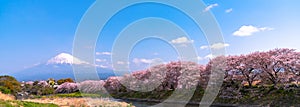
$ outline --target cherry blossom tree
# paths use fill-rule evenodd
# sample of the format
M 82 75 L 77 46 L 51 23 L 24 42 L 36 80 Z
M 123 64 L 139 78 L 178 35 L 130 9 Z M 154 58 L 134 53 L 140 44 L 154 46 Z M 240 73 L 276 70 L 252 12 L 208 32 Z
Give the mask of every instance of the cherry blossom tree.
M 82 82 L 81 81 L 78 85 L 78 89 L 79 88 L 81 92 L 86 93 L 104 93 L 105 91 L 104 84 L 106 83 L 102 80 L 97 80 L 99 81 L 93 80 L 87 80 Z
M 111 77 L 106 80 L 104 86 L 108 91 L 116 92 L 125 91 L 123 90 L 130 91 L 132 91 L 129 89 L 151 89 L 146 91 L 149 91 L 154 90 L 159 91 L 166 90 L 185 89 L 189 89 L 198 85 L 201 78 L 201 72 L 204 72 L 204 66 L 193 62 L 186 62 L 178 61 L 176 62 L 171 62 L 167 64 L 162 64 L 151 67 L 148 69 L 135 72 L 125 75 L 121 77 Z M 126 86 L 126 89 L 124 89 L 124 86 Z
M 234 69 L 233 70 L 241 74 L 242 74 L 244 82 L 245 80 L 249 86 L 250 87 L 254 86 L 253 85 L 253 82 L 258 79 L 259 78 L 257 78 L 262 71 L 259 68 L 259 64 L 258 64 L 261 59 L 260 58 L 259 54 L 251 54 L 247 55 L 239 55 L 241 56 L 231 58 L 230 60 L 233 60 L 230 66 Z
M 298 84 L 299 79 L 300 81 L 300 52 L 292 52 L 288 54 L 287 57 L 284 62 L 285 68 L 285 70 L 289 73 L 285 73 L 285 79 L 287 79 L 291 80 L 296 81 L 297 86 Z
M 226 71 L 226 66 L 222 66 L 227 63 L 225 61 L 227 60 L 223 60 L 227 57 L 223 56 L 218 56 L 218 57 L 211 59 L 206 66 L 204 71 L 200 73 L 201 76 L 200 83 L 202 87 L 206 87 L 211 76 L 211 73 L 214 71 L 218 71 L 215 69 L 222 69 L 220 70 L 224 73 L 222 74 L 225 74 L 227 70 Z M 222 61 L 219 60 L 222 59 Z
M 105 84 L 103 85 L 106 89 L 108 92 L 112 93 L 116 93 L 122 91 L 122 89 L 123 85 L 121 84 L 119 80 L 123 79 L 121 78 L 123 77 L 109 77 L 105 82 Z
M 290 55 L 294 53 L 295 50 L 293 49 L 288 49 L 285 48 L 281 49 L 277 49 L 271 50 L 267 52 L 256 52 L 252 54 L 258 54 L 256 55 L 260 57 L 260 59 L 258 63 L 260 65 L 260 69 L 263 70 L 264 75 L 262 76 L 266 78 L 276 87 L 277 85 L 281 80 L 279 76 L 280 76 L 279 74 L 280 72 L 284 72 L 285 69 L 287 64 L 290 62 Z
M 55 93 L 71 93 L 79 91 L 78 88 L 78 84 L 76 83 L 71 83 L 68 82 L 64 83 L 58 86 L 58 87 L 55 91 Z

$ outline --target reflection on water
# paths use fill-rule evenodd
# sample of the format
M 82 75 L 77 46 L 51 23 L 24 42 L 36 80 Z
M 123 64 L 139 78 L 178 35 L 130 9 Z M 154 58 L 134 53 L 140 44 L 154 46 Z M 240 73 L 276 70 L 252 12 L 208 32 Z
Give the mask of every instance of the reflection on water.
M 140 107 L 145 107 L 152 106 L 157 107 L 155 105 L 143 102 L 136 102 L 131 104 L 135 105 L 133 106 Z M 176 104 L 172 104 L 168 103 L 169 104 L 163 104 L 162 107 L 183 107 L 183 105 Z M 199 107 L 199 105 L 187 105 L 184 107 Z
M 132 101 L 125 101 L 125 102 L 133 104 L 136 107 L 146 107 L 150 106 L 157 107 L 184 107 L 184 106 L 184 105 L 177 103 L 165 103 L 162 105 L 158 106 L 158 103 L 152 102 L 148 102 Z M 210 105 L 210 107 L 237 107 L 237 105 L 225 104 L 212 104 L 214 105 Z M 185 106 L 185 107 L 199 107 L 199 104 L 188 104 L 186 105 Z M 254 105 L 246 105 L 244 106 L 254 107 Z
M 198 101 L 198 103 L 194 102 L 190 104 L 186 104 L 185 106 L 181 103 L 177 102 L 171 103 L 164 103 L 164 104 L 153 101 L 144 101 L 140 100 L 142 101 L 133 100 L 117 99 L 111 99 L 115 101 L 125 102 L 129 103 L 135 106 L 136 107 L 150 107 L 148 106 L 157 107 L 199 107 Z M 241 106 L 252 107 L 261 107 L 258 105 L 244 105 L 228 104 L 213 104 L 209 106 L 212 107 L 237 107 Z M 160 106 L 157 105 L 160 104 Z

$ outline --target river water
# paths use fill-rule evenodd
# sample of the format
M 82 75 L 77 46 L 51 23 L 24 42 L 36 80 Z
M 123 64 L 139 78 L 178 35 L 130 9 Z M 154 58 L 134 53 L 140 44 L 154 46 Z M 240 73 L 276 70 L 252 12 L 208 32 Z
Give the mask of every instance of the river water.
M 199 107 L 199 104 L 189 104 L 185 105 L 178 103 L 164 103 L 163 105 L 159 106 L 156 105 L 159 103 L 153 102 L 149 102 L 141 101 L 143 102 L 139 101 L 135 101 L 129 100 L 131 101 L 125 100 L 122 101 L 133 104 L 135 107 L 146 107 L 150 106 L 157 107 L 184 107 L 182 106 L 189 107 Z M 237 107 L 234 105 L 221 104 L 219 105 L 212 105 L 209 107 L 218 107 L 222 106 L 225 107 L 223 106 L 228 107 Z
M 127 103 L 131 103 L 132 104 L 136 107 L 145 107 L 152 106 L 156 107 L 158 103 L 149 102 L 145 102 L 131 101 L 126 101 Z M 185 105 L 179 104 L 166 103 L 161 106 L 163 107 L 182 107 Z M 189 105 L 184 106 L 186 107 L 199 107 L 199 105 L 194 105 L 189 104 Z
M 184 105 L 181 103 L 177 102 L 167 103 L 162 104 L 164 105 L 158 106 L 159 103 L 156 101 L 147 101 L 143 100 L 139 101 L 137 100 L 121 99 L 113 99 L 114 101 L 118 101 L 130 103 L 136 107 L 147 107 L 151 106 L 156 107 L 199 107 L 199 104 L 197 103 L 192 103 Z M 219 106 L 224 107 L 237 107 L 237 105 L 227 104 L 212 104 L 214 105 L 210 105 L 210 107 L 221 107 Z M 249 106 L 248 104 L 247 106 Z M 256 105 L 255 107 L 257 107 Z

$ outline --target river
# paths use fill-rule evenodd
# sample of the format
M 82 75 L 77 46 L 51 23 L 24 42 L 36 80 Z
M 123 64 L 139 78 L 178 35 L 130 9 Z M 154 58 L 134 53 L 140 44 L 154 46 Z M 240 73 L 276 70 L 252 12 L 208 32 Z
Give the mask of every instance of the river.
M 153 106 L 157 106 L 158 102 L 141 101 L 129 100 L 120 100 L 118 101 L 122 101 L 133 104 L 136 107 L 144 107 Z M 161 106 L 166 107 L 181 107 L 185 106 L 181 103 L 173 102 L 175 103 L 165 103 Z M 236 105 L 220 104 L 214 104 L 209 107 L 218 107 L 222 106 L 225 107 L 223 106 L 230 107 L 237 107 Z M 189 103 L 191 104 L 186 104 L 185 107 L 199 107 L 199 104 L 195 103 Z

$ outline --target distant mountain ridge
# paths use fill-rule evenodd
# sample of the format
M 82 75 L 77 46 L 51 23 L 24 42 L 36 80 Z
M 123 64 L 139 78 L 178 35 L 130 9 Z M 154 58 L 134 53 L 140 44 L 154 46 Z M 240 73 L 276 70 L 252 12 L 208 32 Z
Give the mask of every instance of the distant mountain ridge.
M 79 59 L 69 54 L 65 53 L 62 53 L 50 59 L 44 63 L 39 64 L 27 69 L 19 71 L 10 75 L 15 76 L 18 81 L 27 81 L 42 80 L 46 80 L 50 78 L 58 79 L 65 78 L 70 78 L 75 79 L 75 78 L 72 66 L 75 65 L 90 67 L 95 67 L 95 66 Z M 106 79 L 111 76 L 114 76 L 113 70 L 104 68 L 97 67 L 97 73 L 100 79 Z M 83 74 L 87 71 L 83 70 L 78 72 L 82 73 Z

